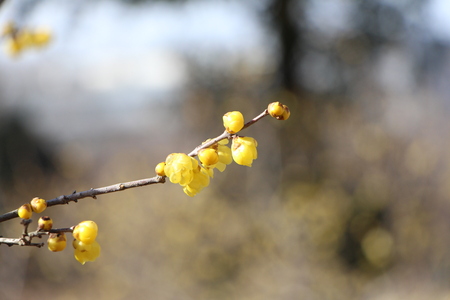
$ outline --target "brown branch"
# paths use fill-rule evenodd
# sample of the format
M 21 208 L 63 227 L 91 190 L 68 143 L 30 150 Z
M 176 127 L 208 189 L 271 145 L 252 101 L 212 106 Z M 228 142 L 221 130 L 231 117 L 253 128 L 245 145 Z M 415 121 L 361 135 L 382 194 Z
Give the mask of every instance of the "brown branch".
M 232 134 L 228 132 L 225 130 L 222 134 L 213 139 L 212 139 L 207 142 L 200 145 L 193 150 L 188 155 L 193 157 L 197 155 L 200 150 L 207 148 L 215 144 L 224 139 L 229 139 L 236 135 L 237 134 Z M 244 124 L 242 130 L 252 125 L 261 119 L 269 114 L 267 109 L 265 109 L 262 113 L 254 118 L 248 122 Z
M 97 195 L 121 191 L 131 188 L 144 186 L 152 184 L 161 183 L 165 183 L 165 178 L 160 176 L 155 176 L 155 177 L 122 183 L 118 183 L 113 185 L 108 186 L 99 188 L 92 188 L 89 190 L 76 193 L 76 192 L 69 195 L 62 195 L 58 197 L 53 199 L 47 200 L 47 207 L 63 204 L 67 204 L 72 201 L 76 202 L 80 199 L 90 197 L 96 199 Z M 18 217 L 17 213 L 18 209 L 13 210 L 13 211 L 0 215 L 0 222 L 2 222 Z
M 144 186 L 152 184 L 161 183 L 165 183 L 165 177 L 161 176 L 155 176 L 155 177 L 122 183 L 118 183 L 113 185 L 99 188 L 91 188 L 90 190 L 79 192 L 74 192 L 69 195 L 62 195 L 53 199 L 47 200 L 47 207 L 56 205 L 67 204 L 72 201 L 76 202 L 80 199 L 90 197 L 96 199 L 97 195 L 105 194 L 115 192 L 122 191 L 126 189 Z M 197 147 L 187 155 L 192 156 L 192 157 L 197 155 L 200 150 L 207 148 L 223 139 L 229 139 L 236 135 L 224 131 L 222 134 Z M 18 217 L 18 209 L 0 215 L 0 223 Z M 269 114 L 266 108 L 263 112 L 245 124 L 242 129 L 244 129 L 252 125 Z
M 42 247 L 45 243 L 33 243 L 32 240 L 34 238 L 40 238 L 43 236 L 53 233 L 69 232 L 73 232 L 74 226 L 68 228 L 64 228 L 52 229 L 45 231 L 39 230 L 32 232 L 28 233 L 27 230 L 28 226 L 31 222 L 31 220 L 24 220 L 21 222 L 25 227 L 24 232 L 21 238 L 4 238 L 0 237 L 0 245 L 5 244 L 9 246 L 17 245 L 22 246 L 29 246 Z

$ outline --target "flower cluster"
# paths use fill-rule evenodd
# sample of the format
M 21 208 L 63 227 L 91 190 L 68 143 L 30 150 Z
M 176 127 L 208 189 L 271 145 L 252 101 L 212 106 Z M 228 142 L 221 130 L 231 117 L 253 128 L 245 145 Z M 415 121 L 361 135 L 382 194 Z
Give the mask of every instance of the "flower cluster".
M 5 39 L 5 44 L 7 53 L 12 56 L 17 56 L 23 51 L 27 49 L 34 48 L 40 48 L 46 45 L 50 42 L 51 38 L 51 34 L 50 30 L 44 28 L 32 30 L 24 28 L 19 28 L 12 22 L 8 22 L 3 28 L 1 34 Z
M 98 231 L 98 225 L 93 221 L 84 221 L 81 222 L 73 228 L 73 235 L 74 239 L 72 243 L 74 250 L 74 256 L 77 261 L 84 265 L 88 261 L 95 261 L 100 254 L 101 248 L 96 239 Z M 47 241 L 48 249 L 53 252 L 58 252 L 63 250 L 66 248 L 67 240 L 64 232 L 58 232 L 56 233 L 50 232 L 49 237 Z M 39 220 L 38 229 L 41 231 L 49 231 L 52 227 L 52 220 L 48 217 L 41 217 Z
M 138 181 L 140 186 L 152 183 L 163 183 L 166 177 L 173 183 L 179 184 L 187 195 L 193 197 L 210 184 L 210 180 L 214 177 L 214 169 L 223 172 L 233 161 L 240 165 L 251 167 L 254 160 L 258 158 L 257 147 L 257 141 L 251 137 L 243 136 L 238 134 L 241 130 L 248 127 L 262 118 L 269 115 L 278 120 L 287 120 L 290 115 L 289 108 L 278 101 L 270 104 L 262 113 L 245 124 L 243 114 L 238 111 L 227 112 L 223 117 L 224 132 L 216 138 L 207 140 L 188 154 L 182 153 L 173 153 L 167 156 L 166 160 L 158 164 L 154 169 L 158 177 L 126 183 L 133 187 Z M 66 204 L 68 200 L 75 201 L 81 197 L 73 193 L 74 199 L 64 196 L 63 200 L 55 199 L 47 201 L 39 197 L 34 198 L 17 209 L 3 216 L 5 220 L 18 216 L 23 219 L 21 223 L 25 228 L 21 238 L 15 239 L 0 238 L 0 244 L 42 247 L 43 243 L 31 243 L 32 238 L 48 235 L 47 245 L 49 250 L 53 252 L 63 251 L 66 247 L 67 243 L 66 233 L 72 233 L 73 238 L 74 258 L 83 265 L 88 261 L 94 261 L 100 256 L 101 248 L 97 241 L 98 227 L 94 221 L 84 221 L 73 227 L 53 229 L 53 220 L 47 216 L 39 217 L 38 227 L 35 232 L 28 233 L 28 226 L 33 213 L 41 213 L 46 210 L 47 206 L 52 206 L 56 204 Z M 49 35 L 40 37 L 38 32 L 31 33 L 24 30 L 18 30 L 13 24 L 9 24 L 3 31 L 3 36 L 10 37 L 17 53 L 23 48 L 30 47 L 33 43 L 37 45 L 49 40 Z M 95 198 L 95 195 L 124 189 L 126 184 L 120 184 L 118 189 L 103 188 L 91 190 L 90 196 Z M 84 195 L 80 198 L 86 197 L 88 193 L 75 193 Z M 231 147 L 227 146 L 231 139 Z
M 221 173 L 225 170 L 227 165 L 234 161 L 240 165 L 251 167 L 253 162 L 257 157 L 257 142 L 254 138 L 241 136 L 236 134 L 245 127 L 243 114 L 238 111 L 227 112 L 223 117 L 223 124 L 225 128 L 225 134 L 222 138 L 211 145 L 210 140 L 205 141 L 199 148 L 197 153 L 198 161 L 193 157 L 183 153 L 173 153 L 167 156 L 166 160 L 160 163 L 156 166 L 155 171 L 158 176 L 167 176 L 171 182 L 180 184 L 186 194 L 192 197 L 210 184 L 210 178 L 214 178 L 214 169 L 218 169 Z M 278 102 L 274 102 L 269 105 L 265 113 L 279 120 L 285 120 L 289 118 L 290 113 L 288 107 Z M 232 141 L 231 150 L 227 145 L 230 138 Z
M 86 261 L 94 261 L 100 254 L 101 249 L 96 239 L 98 231 L 98 225 L 93 221 L 84 221 L 73 227 L 73 231 L 70 227 L 64 231 L 72 231 L 74 239 L 72 244 L 75 250 L 74 253 L 75 258 L 83 265 Z M 43 216 L 39 218 L 37 231 L 48 234 L 47 246 L 50 251 L 55 252 L 63 251 L 66 247 L 67 241 L 65 233 L 61 229 L 57 230 L 52 230 L 53 224 L 53 220 L 47 216 Z M 17 209 L 18 216 L 23 219 L 30 219 L 33 212 L 40 213 L 44 211 L 47 207 L 47 202 L 43 199 L 35 196 L 30 202 L 23 205 Z

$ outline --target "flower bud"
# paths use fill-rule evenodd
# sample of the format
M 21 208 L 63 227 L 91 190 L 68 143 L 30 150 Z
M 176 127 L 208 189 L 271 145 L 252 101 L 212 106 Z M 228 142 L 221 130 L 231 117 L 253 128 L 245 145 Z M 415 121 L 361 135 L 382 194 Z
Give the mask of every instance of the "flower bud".
M 243 127 L 244 125 L 244 118 L 241 112 L 237 111 L 227 112 L 223 117 L 223 120 L 224 126 L 226 130 L 227 131 L 232 134 L 239 132 Z
M 155 171 L 158 176 L 166 176 L 164 170 L 166 164 L 165 162 L 161 162 L 155 167 Z
M 44 211 L 47 207 L 46 199 L 45 201 L 44 199 L 37 197 L 36 197 L 32 199 L 30 203 L 33 211 L 37 213 L 40 213 Z
M 48 249 L 53 252 L 58 252 L 64 250 L 66 246 L 66 237 L 64 233 L 50 233 L 47 243 L 48 245 Z
M 268 105 L 268 112 L 270 115 L 278 120 L 286 120 L 288 119 L 290 115 L 290 111 L 288 107 L 287 106 L 282 104 L 279 102 L 273 102 Z
M 47 216 L 42 216 L 44 217 L 40 217 L 38 221 L 38 230 L 48 231 L 49 230 L 52 228 L 53 222 L 51 218 Z
M 32 215 L 32 209 L 30 204 L 28 203 L 26 203 L 19 208 L 17 212 L 19 217 L 23 219 L 30 219 Z
M 211 148 L 206 148 L 208 149 L 203 149 L 199 151 L 198 156 L 199 159 L 204 166 L 212 166 L 218 163 L 219 159 L 219 158 L 218 154 L 216 150 Z
M 83 221 L 76 225 L 73 231 L 73 237 L 79 241 L 80 241 L 86 244 L 92 244 L 95 240 L 97 236 L 98 231 L 98 227 L 96 223 L 93 221 Z

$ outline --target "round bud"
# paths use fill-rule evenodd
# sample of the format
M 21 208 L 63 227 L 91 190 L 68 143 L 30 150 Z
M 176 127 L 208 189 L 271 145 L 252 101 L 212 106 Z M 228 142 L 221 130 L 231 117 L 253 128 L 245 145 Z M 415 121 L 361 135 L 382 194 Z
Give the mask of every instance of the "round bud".
M 32 215 L 32 209 L 30 204 L 28 203 L 26 203 L 19 208 L 17 212 L 19 217 L 23 219 L 30 219 Z
M 30 203 L 33 211 L 37 213 L 40 213 L 44 211 L 47 207 L 46 199 L 45 201 L 44 199 L 37 197 L 36 197 L 32 199 Z
M 66 237 L 64 233 L 51 233 L 49 236 L 47 243 L 48 245 L 48 249 L 53 252 L 58 252 L 64 250 L 66 246 Z
M 288 107 L 287 106 L 282 104 L 279 102 L 273 102 L 268 105 L 268 112 L 270 115 L 278 120 L 286 120 L 288 119 L 290 115 L 290 111 Z
M 166 176 L 164 170 L 166 164 L 165 162 L 161 162 L 155 167 L 155 171 L 158 176 Z
M 199 151 L 198 156 L 199 159 L 204 166 L 211 166 L 217 164 L 219 160 L 219 157 L 217 151 L 211 148 L 206 148 L 208 149 L 203 149 Z
M 75 227 L 73 231 L 73 237 L 79 241 L 80 241 L 86 244 L 92 244 L 95 240 L 98 232 L 98 228 L 97 224 L 93 221 L 84 221 L 75 226 Z
M 226 113 L 223 117 L 223 120 L 224 126 L 226 130 L 227 131 L 232 134 L 239 132 L 243 127 L 244 125 L 244 118 L 241 112 L 237 111 L 232 111 L 234 112 L 230 112 Z
M 38 221 L 38 230 L 48 231 L 48 230 L 52 229 L 53 222 L 51 218 L 47 216 L 42 216 L 44 217 L 40 217 Z
M 283 113 L 282 118 L 281 116 L 280 120 L 287 120 L 290 116 L 290 110 L 286 105 L 282 105 L 285 107 L 285 111 Z

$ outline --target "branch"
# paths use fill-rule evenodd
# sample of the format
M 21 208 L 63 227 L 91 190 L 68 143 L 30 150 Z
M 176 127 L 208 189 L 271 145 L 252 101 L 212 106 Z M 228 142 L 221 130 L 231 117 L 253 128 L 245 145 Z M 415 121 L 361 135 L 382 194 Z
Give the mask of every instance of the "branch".
M 165 183 L 165 178 L 160 176 L 155 176 L 155 177 L 122 183 L 118 183 L 113 185 L 108 186 L 99 188 L 91 188 L 90 190 L 84 191 L 77 193 L 75 192 L 69 195 L 62 195 L 58 197 L 53 199 L 47 200 L 47 207 L 57 205 L 63 204 L 67 204 L 72 201 L 76 202 L 80 199 L 90 197 L 96 199 L 96 195 L 104 194 L 121 191 L 131 188 L 144 186 L 152 184 L 161 183 Z M 17 213 L 18 209 L 13 210 L 13 211 L 0 215 L 0 222 L 2 222 L 18 217 Z
M 192 151 L 188 154 L 188 155 L 193 157 L 197 155 L 200 150 L 207 148 L 215 144 L 224 139 L 229 139 L 236 135 L 230 133 L 225 130 L 222 134 L 215 138 L 210 140 L 207 142 L 203 144 L 198 146 Z M 262 113 L 254 118 L 250 121 L 244 124 L 242 130 L 252 125 L 261 119 L 269 114 L 267 109 L 265 109 Z
M 40 248 L 45 244 L 43 243 L 32 243 L 32 239 L 37 237 L 40 238 L 45 235 L 48 235 L 52 233 L 73 232 L 74 226 L 67 228 L 52 229 L 45 231 L 41 230 L 37 230 L 33 232 L 28 233 L 28 226 L 33 220 L 30 219 L 26 220 L 21 220 L 21 224 L 25 226 L 21 238 L 4 238 L 0 237 L 0 245 L 5 244 L 10 247 L 14 245 L 25 246 L 34 246 Z
M 56 205 L 67 204 L 72 201 L 76 202 L 80 199 L 90 197 L 94 199 L 98 195 L 121 191 L 131 188 L 139 187 L 159 183 L 165 183 L 165 177 L 161 176 L 155 176 L 155 177 L 122 183 L 118 183 L 113 185 L 99 188 L 91 188 L 90 190 L 79 192 L 74 192 L 69 195 L 62 195 L 53 199 L 47 200 L 47 207 Z M 237 135 L 224 131 L 222 134 L 197 147 L 187 155 L 194 157 L 198 155 L 199 150 L 207 148 L 223 139 L 230 139 Z M 0 223 L 18 217 L 18 209 L 0 215 Z M 269 114 L 267 108 L 263 112 L 245 124 L 242 130 L 252 125 Z M 3 242 L 7 244 L 11 243 L 15 244 L 15 239 L 8 239 L 14 242 Z

